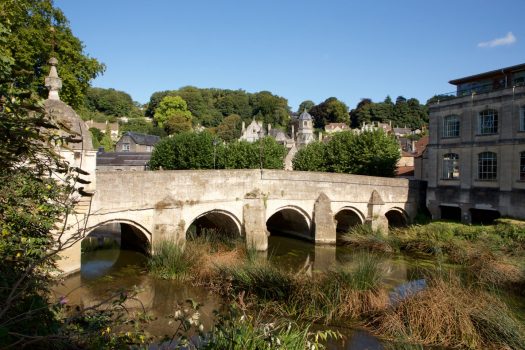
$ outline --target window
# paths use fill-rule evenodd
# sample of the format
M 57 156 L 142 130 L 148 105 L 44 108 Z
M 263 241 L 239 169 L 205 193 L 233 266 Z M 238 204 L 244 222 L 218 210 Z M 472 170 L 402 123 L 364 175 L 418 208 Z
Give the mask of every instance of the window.
M 520 155 L 520 171 L 519 178 L 521 181 L 525 181 L 525 152 L 521 152 Z
M 520 131 L 525 131 L 525 106 L 524 106 L 520 108 Z
M 458 116 L 452 115 L 451 116 L 447 116 L 444 118 L 443 127 L 443 137 L 459 137 L 459 130 L 460 124 Z
M 126 152 L 129 151 L 130 151 L 130 145 L 129 143 L 126 143 L 122 144 L 122 151 Z
M 459 158 L 458 154 L 454 153 L 448 153 L 443 156 L 443 179 L 455 179 L 459 178 Z
M 478 155 L 478 180 L 497 180 L 497 154 L 493 152 L 483 152 Z
M 498 114 L 496 110 L 485 110 L 480 112 L 478 122 L 479 127 L 478 130 L 480 135 L 496 134 L 498 131 Z

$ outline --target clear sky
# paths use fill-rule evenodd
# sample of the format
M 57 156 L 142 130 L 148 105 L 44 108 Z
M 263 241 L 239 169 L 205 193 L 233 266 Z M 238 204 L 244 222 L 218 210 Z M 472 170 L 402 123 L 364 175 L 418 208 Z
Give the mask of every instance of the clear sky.
M 359 1 L 349 0 L 185 0 L 55 0 L 55 5 L 62 9 L 70 21 L 73 33 L 83 41 L 87 53 L 107 65 L 106 72 L 93 82 L 94 86 L 124 90 L 141 103 L 146 103 L 153 92 L 178 88 L 186 85 L 246 90 L 252 92 L 267 90 L 288 99 L 291 109 L 296 110 L 301 101 L 308 99 L 318 103 L 331 96 L 337 97 L 352 108 L 364 97 L 380 102 L 386 95 L 418 98 L 422 103 L 435 94 L 453 91 L 454 87 L 448 84 L 449 80 L 525 62 L 525 0 L 363 0 Z

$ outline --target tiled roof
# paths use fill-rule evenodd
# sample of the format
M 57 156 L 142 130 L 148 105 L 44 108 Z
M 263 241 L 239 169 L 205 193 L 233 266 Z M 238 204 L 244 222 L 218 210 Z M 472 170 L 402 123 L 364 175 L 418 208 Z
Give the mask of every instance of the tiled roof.
M 153 146 L 157 143 L 159 142 L 160 138 L 159 136 L 144 134 L 142 134 L 134 132 L 126 132 L 123 136 L 128 135 L 126 136 L 130 136 L 133 139 L 136 144 L 149 146 Z
M 306 110 L 299 116 L 299 120 L 313 120 L 313 118 Z
M 98 152 L 97 155 L 97 161 L 96 159 L 97 166 L 140 166 L 144 165 L 148 163 L 151 157 L 151 152 Z

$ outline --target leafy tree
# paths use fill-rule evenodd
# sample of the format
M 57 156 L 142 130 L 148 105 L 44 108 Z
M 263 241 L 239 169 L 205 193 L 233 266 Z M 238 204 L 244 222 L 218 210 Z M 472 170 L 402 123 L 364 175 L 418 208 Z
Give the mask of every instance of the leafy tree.
M 68 21 L 60 9 L 55 8 L 51 0 L 5 0 L 0 3 L 0 22 L 3 34 L 9 44 L 8 58 L 13 75 L 16 75 L 16 83 L 18 88 L 38 93 L 41 97 L 45 97 L 48 91 L 43 88 L 42 83 L 49 70 L 47 63 L 52 54 L 59 60 L 58 71 L 63 81 L 63 87 L 60 93 L 61 99 L 75 108 L 82 106 L 87 89 L 91 80 L 104 71 L 104 66 L 95 59 L 87 56 L 83 51 L 82 42 L 72 34 Z
M 88 110 L 102 113 L 106 115 L 117 116 L 130 116 L 137 107 L 134 103 L 130 95 L 125 92 L 113 89 L 93 88 L 88 88 L 86 96 L 86 106 Z
M 295 170 L 322 171 L 377 176 L 385 176 L 390 177 L 395 175 L 397 163 L 400 157 L 400 151 L 396 139 L 380 130 L 360 133 L 355 135 L 352 131 L 338 133 L 334 134 L 327 144 L 317 143 L 313 143 L 302 149 L 297 153 L 293 161 Z
M 438 94 L 440 95 L 435 95 L 426 101 L 426 106 L 428 106 L 435 103 L 443 102 L 449 100 L 456 98 L 454 97 L 456 96 L 452 95 Z
M 305 171 L 327 171 L 326 152 L 326 148 L 325 144 L 318 142 L 313 142 L 302 148 L 301 147 L 294 157 L 293 162 L 293 166 L 294 170 Z
M 181 133 L 168 138 L 162 139 L 154 148 L 150 162 L 150 168 L 154 170 L 161 168 L 168 170 L 173 169 L 213 169 L 214 147 L 213 143 L 214 137 L 208 132 L 205 131 L 200 133 L 190 132 Z
M 180 111 L 175 111 L 171 116 L 164 124 L 164 130 L 170 135 L 177 134 L 182 132 L 186 132 L 192 130 L 191 119 L 187 117 L 187 113 Z
M 100 146 L 104 147 L 105 152 L 113 152 L 114 150 L 114 143 L 111 137 L 111 130 L 109 124 L 106 127 L 105 132 L 101 140 L 100 141 Z
M 228 142 L 240 139 L 241 133 L 242 123 L 240 115 L 233 114 L 223 119 L 221 124 L 217 127 L 216 131 L 217 135 L 222 139 L 227 142 Z
M 91 131 L 92 139 L 92 144 L 94 149 L 98 149 L 104 136 L 104 132 L 103 134 L 98 128 L 91 127 L 93 128 L 89 128 L 90 133 Z
M 164 124 L 171 118 L 176 116 L 178 118 L 184 118 L 191 123 L 192 117 L 191 113 L 192 112 L 188 111 L 186 102 L 179 96 L 167 96 L 162 99 L 157 108 L 154 115 L 154 119 L 160 127 L 164 127 Z
M 315 103 L 313 101 L 309 100 L 304 100 L 306 101 L 301 102 L 297 111 L 299 114 L 304 112 L 305 110 L 308 111 L 313 107 L 315 106 Z
M 284 146 L 278 143 L 271 137 L 266 137 L 256 142 L 252 143 L 244 141 L 230 143 L 221 146 L 218 157 L 218 168 L 231 169 L 259 169 L 261 166 L 265 169 L 282 169 L 284 165 L 284 158 L 286 154 L 286 150 Z
M 334 97 L 330 97 L 323 102 L 319 104 L 312 107 L 309 112 L 314 118 L 314 126 L 317 128 L 324 128 L 325 124 L 337 122 L 349 123 L 348 106 Z
M 150 121 L 145 118 L 134 118 L 129 120 L 125 123 L 120 123 L 120 130 L 122 134 L 129 131 L 146 134 L 155 135 L 162 137 L 167 136 L 166 132 L 161 128 L 156 126 Z

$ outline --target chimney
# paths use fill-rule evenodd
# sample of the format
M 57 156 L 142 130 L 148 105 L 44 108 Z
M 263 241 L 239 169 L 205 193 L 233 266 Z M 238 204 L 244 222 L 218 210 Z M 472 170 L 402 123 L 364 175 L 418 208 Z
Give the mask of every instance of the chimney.
M 292 139 L 295 139 L 295 133 L 294 126 L 292 123 L 291 128 L 291 135 Z
M 245 121 L 242 121 L 242 128 L 241 132 L 244 133 L 246 129 L 245 125 Z
M 268 136 L 270 133 L 271 129 L 271 125 L 269 122 L 267 130 L 268 132 Z
M 319 132 L 319 142 L 323 141 L 322 140 L 322 132 Z

